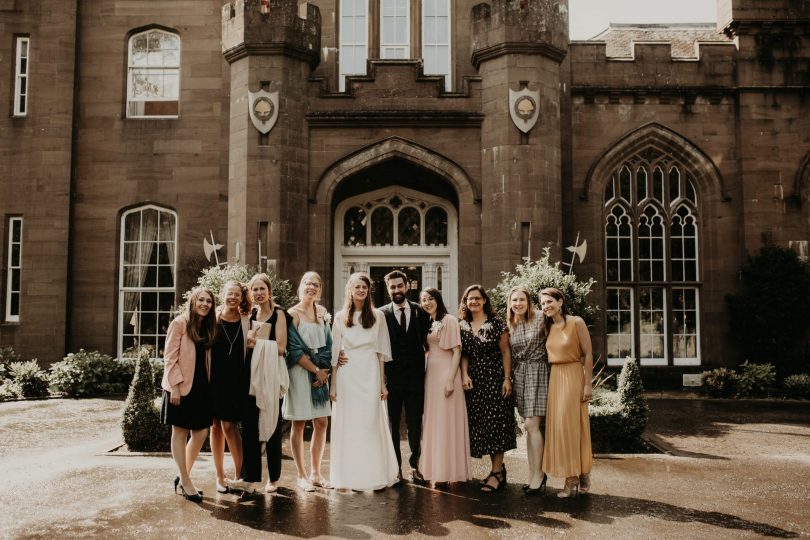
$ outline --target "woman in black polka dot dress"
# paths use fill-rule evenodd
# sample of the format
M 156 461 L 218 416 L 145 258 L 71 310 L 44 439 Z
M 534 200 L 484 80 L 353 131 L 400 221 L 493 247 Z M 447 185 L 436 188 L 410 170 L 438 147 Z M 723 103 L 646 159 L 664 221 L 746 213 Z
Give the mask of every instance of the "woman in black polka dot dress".
M 462 382 L 466 391 L 470 436 L 471 455 L 478 458 L 488 454 L 492 462 L 491 473 L 483 480 L 481 489 L 484 493 L 502 490 L 506 484 L 506 468 L 503 462 L 504 452 L 516 448 L 516 433 L 511 378 L 511 357 L 507 327 L 503 320 L 497 317 L 482 286 L 472 284 L 464 293 L 459 310 L 462 346 Z

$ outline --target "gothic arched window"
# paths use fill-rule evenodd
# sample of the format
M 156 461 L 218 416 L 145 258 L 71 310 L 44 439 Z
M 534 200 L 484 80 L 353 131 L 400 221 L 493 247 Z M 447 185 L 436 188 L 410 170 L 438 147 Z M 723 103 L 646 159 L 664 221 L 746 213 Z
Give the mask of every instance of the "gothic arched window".
M 606 184 L 604 192 L 605 218 L 606 332 L 606 354 L 609 365 L 620 365 L 626 356 L 638 357 L 643 365 L 691 365 L 700 363 L 699 314 L 700 280 L 698 250 L 698 192 L 687 168 L 659 154 L 652 161 L 635 156 L 620 166 Z

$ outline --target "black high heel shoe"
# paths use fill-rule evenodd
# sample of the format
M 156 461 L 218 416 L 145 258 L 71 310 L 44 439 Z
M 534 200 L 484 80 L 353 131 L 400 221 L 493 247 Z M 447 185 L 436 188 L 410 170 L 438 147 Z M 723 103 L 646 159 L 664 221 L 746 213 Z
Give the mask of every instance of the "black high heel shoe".
M 180 481 L 180 477 L 176 476 L 174 480 L 174 491 L 176 495 L 178 487 Z M 198 494 L 202 497 L 204 493 L 203 490 L 198 490 Z
M 548 478 L 545 472 L 539 488 L 533 488 L 527 487 L 524 491 L 527 496 L 536 496 L 545 493 L 546 489 L 547 478 Z
M 199 503 L 203 501 L 203 497 L 198 492 L 192 495 L 188 494 L 182 484 L 179 484 L 181 494 L 185 499 L 195 503 Z

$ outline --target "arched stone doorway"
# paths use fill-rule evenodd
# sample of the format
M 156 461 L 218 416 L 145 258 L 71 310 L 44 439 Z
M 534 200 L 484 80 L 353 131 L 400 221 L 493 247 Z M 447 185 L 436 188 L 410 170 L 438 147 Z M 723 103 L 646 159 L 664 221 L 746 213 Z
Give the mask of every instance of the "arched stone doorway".
M 379 306 L 388 302 L 383 276 L 394 269 L 400 269 L 409 276 L 410 300 L 417 301 L 419 292 L 426 287 L 435 287 L 441 291 L 446 303 L 452 306 L 457 301 L 458 278 L 458 201 L 455 191 L 437 174 L 401 157 L 394 158 L 375 164 L 349 177 L 335 190 L 333 200 L 333 243 L 334 249 L 333 272 L 334 284 L 344 284 L 350 274 L 356 271 L 368 272 L 373 282 L 373 300 Z M 335 308 L 343 303 L 343 287 L 336 287 L 334 293 Z
M 480 279 L 480 240 L 476 232 L 480 227 L 480 199 L 477 188 L 458 164 L 427 148 L 399 137 L 390 137 L 349 154 L 326 169 L 311 191 L 310 256 L 314 260 L 326 255 L 331 262 L 330 281 L 325 292 L 335 312 L 342 308 L 345 281 L 351 271 L 368 271 L 379 283 L 376 304 L 389 301 L 382 285 L 382 276 L 393 268 L 401 268 L 414 277 L 412 284 L 414 296 L 425 286 L 440 287 L 449 310 L 454 312 L 460 285 Z M 373 214 L 377 209 L 384 214 L 387 209 L 387 224 L 372 239 Z M 363 243 L 347 234 L 347 223 L 354 228 L 366 218 Z M 459 268 L 458 261 L 463 256 L 471 261 Z M 436 228 L 443 229 L 446 223 L 446 241 Z M 404 229 L 410 228 L 410 233 L 401 234 L 400 218 Z

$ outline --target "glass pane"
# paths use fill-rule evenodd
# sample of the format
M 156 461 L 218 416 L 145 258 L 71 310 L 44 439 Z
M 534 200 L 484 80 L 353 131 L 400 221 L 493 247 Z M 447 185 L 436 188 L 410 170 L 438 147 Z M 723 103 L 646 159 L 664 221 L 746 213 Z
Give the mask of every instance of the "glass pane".
M 607 183 L 605 188 L 605 192 L 604 199 L 606 203 L 613 199 L 615 195 L 614 188 L 615 177 L 612 177 Z
M 372 229 L 371 232 L 371 243 L 377 245 L 388 245 L 393 244 L 393 215 L 390 209 L 383 207 L 379 207 L 372 213 L 371 220 Z
M 686 198 L 690 200 L 694 204 L 698 203 L 697 202 L 696 190 L 693 183 L 691 178 L 687 177 L 686 184 Z
M 619 187 L 620 196 L 628 202 L 632 202 L 631 187 L 631 175 L 630 170 L 625 166 L 620 172 L 619 179 L 620 189 Z
M 647 198 L 647 173 L 644 168 L 640 168 L 636 173 L 637 195 L 637 200 L 640 202 Z
M 680 174 L 679 170 L 675 166 L 670 170 L 669 179 L 669 197 L 670 203 L 674 202 L 680 195 Z
M 21 219 L 16 219 L 12 221 L 12 228 L 11 241 L 17 243 L 21 242 L 22 227 L 22 223 Z
M 139 316 L 140 322 L 140 330 L 139 328 L 141 334 L 152 334 L 156 333 L 157 327 L 157 314 L 153 312 L 146 312 L 142 311 Z
M 158 266 L 158 287 L 174 287 L 174 283 L 173 274 L 172 270 L 170 266 Z
M 153 312 L 157 311 L 158 303 L 158 292 L 141 292 L 141 301 L 140 312 Z
M 432 207 L 427 211 L 425 219 L 425 243 L 428 245 L 447 245 L 448 241 L 448 223 L 447 214 L 444 209 L 437 207 Z
M 366 244 L 366 215 L 365 210 L 359 207 L 352 207 L 345 212 L 344 217 L 344 237 L 343 244 L 349 246 L 357 246 Z
M 664 177 L 662 169 L 660 167 L 656 167 L 653 173 L 653 198 L 659 202 L 663 204 L 664 182 Z
M 132 53 L 139 53 L 147 51 L 147 38 L 146 34 L 140 34 L 132 37 Z
M 419 213 L 415 208 L 409 207 L 401 210 L 398 215 L 398 221 L 399 235 L 398 239 L 399 245 L 419 245 L 421 242 L 421 236 L 420 225 L 421 217 Z
M 14 292 L 9 295 L 9 311 L 12 316 L 19 316 L 20 312 L 20 293 Z
M 12 291 L 20 292 L 20 280 L 21 272 L 18 268 L 10 271 L 10 287 Z
M 19 267 L 21 262 L 20 260 L 21 256 L 21 243 L 15 243 L 11 245 L 10 261 L 10 266 L 15 267 Z

